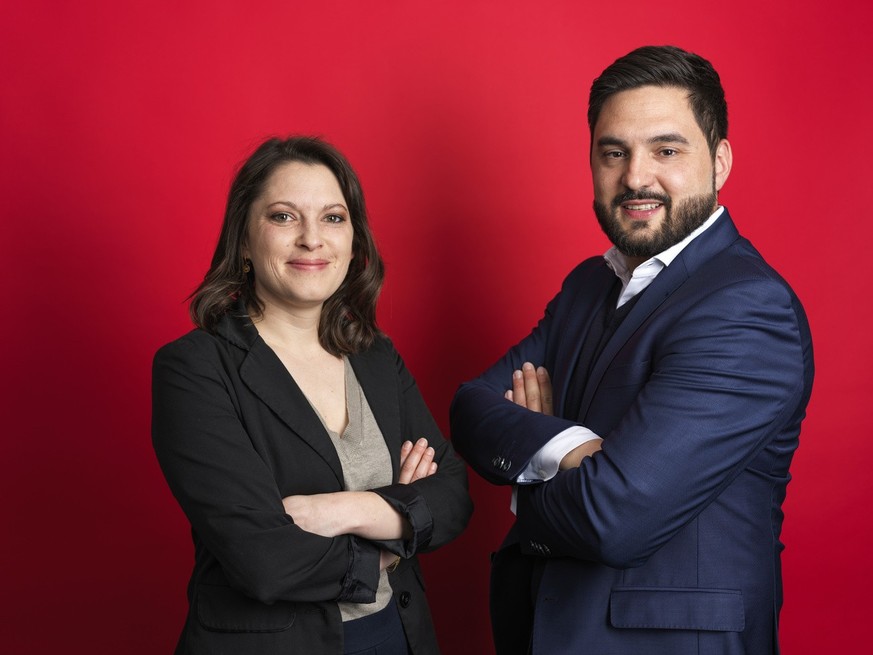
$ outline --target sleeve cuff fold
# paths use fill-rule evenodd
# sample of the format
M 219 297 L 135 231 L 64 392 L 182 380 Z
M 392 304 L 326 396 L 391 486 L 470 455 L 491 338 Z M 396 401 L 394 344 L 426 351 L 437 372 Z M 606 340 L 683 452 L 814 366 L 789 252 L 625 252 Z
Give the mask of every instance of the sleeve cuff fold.
M 375 542 L 387 550 L 404 558 L 409 558 L 428 547 L 433 535 L 433 517 L 425 499 L 415 488 L 413 484 L 395 484 L 371 490 L 381 497 L 407 520 L 412 529 L 412 536 L 407 540 L 394 540 Z
M 349 554 L 350 564 L 342 583 L 342 591 L 337 600 L 360 603 L 370 603 L 375 602 L 380 572 L 380 548 L 372 542 L 353 536 L 349 536 Z

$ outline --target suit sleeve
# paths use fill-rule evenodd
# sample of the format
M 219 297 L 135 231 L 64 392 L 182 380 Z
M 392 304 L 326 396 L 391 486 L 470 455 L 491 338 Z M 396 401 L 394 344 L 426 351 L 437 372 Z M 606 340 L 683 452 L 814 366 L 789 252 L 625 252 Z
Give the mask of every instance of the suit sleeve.
M 152 442 L 161 467 L 171 489 L 203 545 L 218 559 L 230 585 L 248 596 L 269 604 L 278 600 L 303 601 L 347 600 L 357 602 L 373 602 L 378 581 L 379 549 L 368 541 L 345 535 L 330 539 L 303 531 L 286 514 L 272 472 L 254 448 L 239 415 L 228 379 L 215 350 L 203 333 L 191 333 L 202 338 L 186 337 L 161 349 L 154 358 Z
M 767 458 L 756 459 L 765 447 L 788 454 L 794 448 L 811 382 L 811 348 L 802 309 L 785 287 L 772 279 L 744 280 L 722 288 L 703 299 L 663 331 L 652 353 L 652 361 L 640 363 L 639 390 L 631 405 L 605 439 L 602 452 L 584 460 L 579 468 L 560 473 L 549 482 L 519 489 L 517 514 L 522 544 L 546 544 L 548 554 L 594 560 L 619 568 L 640 565 L 711 503 L 755 459 L 755 474 L 763 480 L 788 478 L 787 464 L 776 456 L 771 460 L 783 462 L 784 470 L 769 468 Z M 634 384 L 629 370 L 624 372 L 627 384 Z
M 466 468 L 455 453 L 451 443 L 444 438 L 425 403 L 414 379 L 395 348 L 386 340 L 385 345 L 394 365 L 398 381 L 398 401 L 400 406 L 402 439 L 415 440 L 424 436 L 435 451 L 434 461 L 438 464 L 437 473 L 407 485 L 397 484 L 373 490 L 406 518 L 412 527 L 413 534 L 410 539 L 376 542 L 393 552 L 407 558 L 421 552 L 434 550 L 459 536 L 466 526 L 472 513 L 473 506 L 469 495 Z
M 545 365 L 553 374 L 552 365 L 546 358 L 548 343 L 555 323 L 554 315 L 569 282 L 569 277 L 563 291 L 549 303 L 543 317 L 532 332 L 478 378 L 461 385 L 455 396 L 450 410 L 452 439 L 458 451 L 477 473 L 491 483 L 501 485 L 513 484 L 533 457 L 551 438 L 577 423 L 561 418 L 532 412 L 504 398 L 505 391 L 511 388 L 512 374 L 526 362 Z

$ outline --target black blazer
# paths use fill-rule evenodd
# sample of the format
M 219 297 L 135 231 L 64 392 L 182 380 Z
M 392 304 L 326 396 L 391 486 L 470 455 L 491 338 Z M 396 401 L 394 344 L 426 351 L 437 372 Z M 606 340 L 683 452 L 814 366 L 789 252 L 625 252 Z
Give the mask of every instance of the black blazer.
M 409 485 L 397 484 L 374 490 L 406 517 L 414 530 L 411 540 L 377 544 L 351 535 L 327 538 L 300 530 L 283 510 L 283 496 L 343 491 L 342 467 L 327 432 L 291 376 L 246 316 L 226 316 L 213 334 L 197 329 L 158 350 L 153 367 L 153 446 L 169 485 L 191 524 L 196 559 L 188 589 L 189 611 L 176 654 L 215 653 L 342 653 L 342 630 L 337 601 L 374 602 L 380 546 L 405 556 L 390 578 L 412 653 L 439 653 L 415 553 L 437 548 L 460 534 L 472 513 L 464 467 L 440 433 L 412 377 L 388 339 L 381 338 L 368 350 L 349 358 L 387 444 L 397 481 L 401 441 L 425 437 L 435 449 L 439 473 Z

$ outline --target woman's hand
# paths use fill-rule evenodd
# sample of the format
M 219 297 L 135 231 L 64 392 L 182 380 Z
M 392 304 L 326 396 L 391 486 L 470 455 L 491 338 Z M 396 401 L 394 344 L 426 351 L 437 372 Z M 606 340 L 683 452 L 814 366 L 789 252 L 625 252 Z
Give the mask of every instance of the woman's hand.
M 400 557 L 389 551 L 384 549 L 380 550 L 380 570 L 389 569 L 389 573 L 393 571 L 399 563 Z
M 340 492 L 306 495 L 296 495 L 283 498 L 283 505 L 286 513 L 293 519 L 295 524 L 305 531 L 327 537 L 333 537 L 343 534 L 352 534 L 372 540 L 382 540 L 406 538 L 406 534 L 410 529 L 405 519 L 377 494 L 369 491 L 344 491 Z
M 542 366 L 535 368 L 531 362 L 525 362 L 520 370 L 514 371 L 512 379 L 512 389 L 506 391 L 505 398 L 532 411 L 549 415 L 553 415 L 553 397 L 550 377 L 546 369 Z
M 343 534 L 353 534 L 366 538 L 376 540 L 406 538 L 411 529 L 405 519 L 377 494 L 367 491 L 345 491 L 340 492 L 306 495 L 294 495 L 283 498 L 283 507 L 296 525 L 305 531 L 327 537 L 333 537 Z M 423 437 L 414 442 L 407 441 L 401 446 L 399 483 L 408 484 L 435 474 L 439 465 L 433 461 L 435 453 Z
M 296 525 L 305 531 L 327 537 L 332 537 L 345 533 L 341 509 L 342 499 L 337 497 L 346 492 L 335 493 L 304 495 L 294 495 L 283 498 L 283 504 L 286 514 L 292 517 Z
M 429 447 L 426 439 L 420 438 L 414 444 L 409 440 L 402 444 L 400 455 L 400 470 L 398 482 L 402 484 L 408 484 L 417 480 L 425 478 L 436 473 L 438 466 L 433 460 L 435 453 L 433 448 Z

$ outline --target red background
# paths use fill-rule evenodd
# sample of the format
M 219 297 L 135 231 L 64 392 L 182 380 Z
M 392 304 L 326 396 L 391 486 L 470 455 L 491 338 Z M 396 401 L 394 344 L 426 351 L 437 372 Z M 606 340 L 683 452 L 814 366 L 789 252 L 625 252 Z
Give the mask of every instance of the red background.
M 589 82 L 610 62 L 639 44 L 673 43 L 708 56 L 722 75 L 730 106 L 734 169 L 722 196 L 742 230 L 787 278 L 807 305 L 815 340 L 818 374 L 786 504 L 782 641 L 786 654 L 851 652 L 868 642 L 873 599 L 869 399 L 871 356 L 868 247 L 873 239 L 870 214 L 873 10 L 868 0 L 623 3 L 471 1 L 289 2 L 5 2 L 0 5 L 0 275 L 5 287 L 2 329 L 2 504 L 0 650 L 10 653 L 170 653 L 185 614 L 184 588 L 193 556 L 186 523 L 163 481 L 150 446 L 150 362 L 155 349 L 189 329 L 184 299 L 203 276 L 214 245 L 232 170 L 263 137 L 273 134 L 319 133 L 344 150 L 360 173 L 389 276 L 380 306 L 380 324 L 394 338 L 443 428 L 456 384 L 480 371 L 532 326 L 564 276 L 579 259 L 607 248 L 593 217 L 585 112 Z M 463 537 L 424 561 L 435 619 L 445 653 L 491 653 L 487 611 L 488 556 L 510 523 L 507 493 L 470 478 L 477 512 Z

